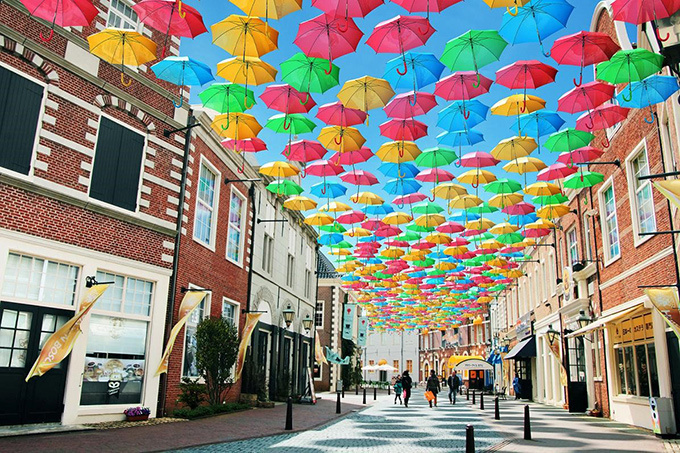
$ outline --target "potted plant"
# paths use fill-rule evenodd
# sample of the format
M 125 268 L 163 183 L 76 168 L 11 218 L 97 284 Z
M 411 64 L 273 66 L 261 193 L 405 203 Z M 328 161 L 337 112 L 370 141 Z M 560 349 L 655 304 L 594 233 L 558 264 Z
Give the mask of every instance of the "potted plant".
M 137 406 L 139 407 L 131 407 L 125 410 L 124 413 L 126 416 L 127 421 L 141 421 L 148 420 L 150 413 L 150 409 L 147 407 L 143 407 Z

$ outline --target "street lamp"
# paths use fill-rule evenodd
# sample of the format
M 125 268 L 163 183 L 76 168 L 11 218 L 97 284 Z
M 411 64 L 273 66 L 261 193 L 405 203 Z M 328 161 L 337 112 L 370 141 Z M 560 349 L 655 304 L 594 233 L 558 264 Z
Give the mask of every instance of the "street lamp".
M 307 314 L 305 318 L 302 321 L 303 328 L 308 332 L 311 330 L 313 320 L 311 318 L 309 314 Z
M 550 344 L 552 346 L 555 340 L 560 334 L 560 332 L 554 329 L 553 328 L 551 323 L 548 327 L 547 333 Z
M 577 320 L 578 323 L 580 328 L 583 328 L 591 322 L 592 320 L 590 316 L 586 315 L 584 310 L 580 310 L 578 319 Z
M 286 326 L 286 328 L 290 327 L 291 324 L 293 320 L 295 313 L 291 305 L 292 304 L 288 304 L 286 310 L 285 308 L 282 312 Z

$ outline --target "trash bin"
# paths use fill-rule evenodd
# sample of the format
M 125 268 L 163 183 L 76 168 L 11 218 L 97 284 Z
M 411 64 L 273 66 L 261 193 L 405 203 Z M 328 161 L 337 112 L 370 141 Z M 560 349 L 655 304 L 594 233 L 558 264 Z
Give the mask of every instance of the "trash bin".
M 650 397 L 649 400 L 653 428 L 653 432 L 657 435 L 662 437 L 676 434 L 675 424 L 672 401 L 672 398 Z

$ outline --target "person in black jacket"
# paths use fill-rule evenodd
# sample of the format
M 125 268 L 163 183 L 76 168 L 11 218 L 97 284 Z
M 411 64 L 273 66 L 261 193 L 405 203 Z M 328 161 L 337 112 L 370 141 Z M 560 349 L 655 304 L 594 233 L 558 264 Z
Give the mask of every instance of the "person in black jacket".
M 455 404 L 456 400 L 456 395 L 460 387 L 461 382 L 459 377 L 457 374 L 456 369 L 451 376 L 450 374 L 447 380 L 447 384 L 449 388 L 449 399 L 451 404 Z
M 440 383 L 438 378 L 436 375 L 434 370 L 432 370 L 426 384 L 426 391 L 431 391 L 434 395 L 434 399 L 431 401 L 429 401 L 430 407 L 433 407 L 433 401 L 436 408 L 437 404 L 437 395 L 440 390 Z
M 408 403 L 411 395 L 412 379 L 409 374 L 408 370 L 405 370 L 402 375 L 401 381 L 402 387 L 404 391 L 404 406 L 408 408 Z

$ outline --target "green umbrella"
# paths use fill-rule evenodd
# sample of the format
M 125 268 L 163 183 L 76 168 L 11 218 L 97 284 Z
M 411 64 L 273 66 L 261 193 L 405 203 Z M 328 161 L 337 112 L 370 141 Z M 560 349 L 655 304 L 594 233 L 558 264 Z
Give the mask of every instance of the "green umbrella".
M 604 175 L 600 173 L 588 171 L 581 171 L 570 176 L 564 180 L 564 186 L 568 188 L 575 189 L 580 189 L 590 187 L 600 183 L 604 180 Z
M 488 288 L 489 291 L 493 291 L 493 292 L 505 290 L 504 289 L 508 286 L 504 284 L 500 284 L 492 287 Z
M 481 242 L 481 241 L 494 238 L 494 234 L 487 232 L 476 235 L 466 237 L 471 242 Z
M 344 257 L 340 257 L 335 260 L 336 262 L 341 263 L 353 261 L 357 260 L 356 259 L 356 257 L 352 256 L 342 256 Z
M 415 241 L 419 240 L 422 237 L 416 233 L 411 231 L 407 231 L 402 234 L 396 237 L 395 236 L 395 240 L 400 241 L 404 241 L 408 242 Z
M 413 213 L 418 214 L 424 215 L 429 214 L 437 214 L 442 212 L 445 210 L 439 204 L 431 202 L 424 202 L 416 205 L 412 208 Z
M 347 230 L 344 226 L 337 222 L 334 222 L 334 223 L 327 225 L 320 226 L 319 229 L 326 232 L 335 233 L 343 233 Z
M 663 56 L 644 49 L 633 49 L 631 50 L 619 50 L 610 60 L 598 64 L 596 68 L 597 79 L 605 81 L 614 84 L 628 83 L 630 98 L 623 97 L 626 102 L 632 100 L 632 92 L 631 81 L 640 81 L 660 71 L 664 60 Z
M 477 82 L 476 86 L 479 86 L 480 80 L 479 69 L 491 63 L 499 60 L 503 51 L 508 44 L 500 35 L 496 30 L 471 30 L 447 42 L 440 61 L 453 71 L 469 71 L 474 70 L 477 74 Z
M 504 178 L 485 184 L 482 188 L 487 192 L 497 194 L 508 194 L 517 192 L 522 190 L 522 185 L 518 182 L 514 180 Z M 472 212 L 471 208 L 469 212 Z
M 558 194 L 546 196 L 537 196 L 532 199 L 532 203 L 536 205 L 545 206 L 555 204 L 559 204 L 564 203 L 568 201 L 568 197 L 562 194 Z
M 293 195 L 297 195 L 301 194 L 304 190 L 303 188 L 294 182 L 289 180 L 276 180 L 267 185 L 266 189 L 275 194 L 280 195 L 284 195 L 288 196 Z
M 435 228 L 433 227 L 426 227 L 415 224 L 412 224 L 405 227 L 409 230 L 415 232 L 431 232 L 435 230 Z
M 497 241 L 503 244 L 512 244 L 522 242 L 524 238 L 520 233 L 514 232 L 510 233 L 502 234 L 496 237 Z
M 439 147 L 426 149 L 416 158 L 415 163 L 418 167 L 436 168 L 451 164 L 457 157 L 456 153 L 451 149 Z
M 467 211 L 471 213 L 477 214 L 492 213 L 497 212 L 499 209 L 495 207 L 489 205 L 488 202 L 483 202 L 481 205 L 474 207 L 468 209 Z
M 256 103 L 254 93 L 240 85 L 228 83 L 215 83 L 201 92 L 199 96 L 204 107 L 214 110 L 220 113 L 243 112 L 251 107 Z
M 420 267 L 427 267 L 433 265 L 435 261 L 433 260 L 435 259 L 428 258 L 427 259 L 414 261 L 413 262 L 414 265 Z
M 567 129 L 551 134 L 543 146 L 554 152 L 568 152 L 588 146 L 594 138 L 594 135 L 588 132 L 579 130 L 572 128 L 567 128 Z
M 285 133 L 295 135 L 312 132 L 316 128 L 316 124 L 312 121 L 300 114 L 278 114 L 269 118 L 265 126 L 277 133 Z M 285 125 L 289 126 L 286 129 Z
M 353 246 L 352 244 L 345 240 L 342 241 L 336 244 L 333 244 L 329 246 L 330 248 L 345 249 L 352 248 Z
M 300 52 L 280 64 L 282 80 L 302 92 L 324 93 L 331 88 L 339 84 L 339 69 L 336 65 L 332 65 L 331 73 L 326 75 L 326 71 L 329 67 L 329 60 L 319 58 L 309 57 Z
M 436 269 L 428 272 L 427 271 L 427 275 L 430 276 L 435 276 L 433 277 L 439 276 L 446 275 L 446 272 L 441 270 Z

